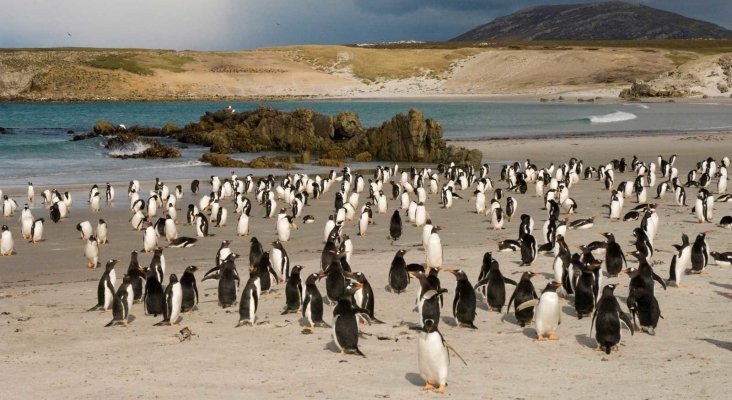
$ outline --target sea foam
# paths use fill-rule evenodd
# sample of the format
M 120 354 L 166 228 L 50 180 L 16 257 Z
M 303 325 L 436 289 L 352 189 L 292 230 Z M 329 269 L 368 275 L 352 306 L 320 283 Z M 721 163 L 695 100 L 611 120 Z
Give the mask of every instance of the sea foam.
M 631 113 L 621 111 L 617 111 L 612 113 L 603 115 L 591 116 L 587 118 L 590 122 L 594 124 L 611 123 L 624 121 L 636 119 L 637 117 L 636 115 Z

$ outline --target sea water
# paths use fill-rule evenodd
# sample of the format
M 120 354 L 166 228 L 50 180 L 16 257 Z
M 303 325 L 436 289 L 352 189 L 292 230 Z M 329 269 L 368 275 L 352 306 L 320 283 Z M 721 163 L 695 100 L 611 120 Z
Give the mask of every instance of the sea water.
M 218 110 L 230 106 L 237 111 L 250 110 L 260 106 L 270 106 L 286 111 L 302 108 L 310 108 L 325 114 L 336 114 L 343 111 L 358 112 L 363 126 L 376 126 L 398 113 L 406 113 L 412 108 L 419 108 L 426 117 L 433 118 L 442 123 L 445 139 L 473 139 L 578 135 L 665 133 L 732 129 L 732 106 L 726 104 L 618 103 L 528 103 L 477 101 L 406 101 L 324 100 L 320 101 L 260 102 L 214 102 L 70 103 L 0 103 L 0 126 L 5 130 L 0 136 L 0 187 L 22 186 L 31 181 L 38 186 L 86 183 L 125 182 L 131 177 L 147 180 L 160 176 L 168 180 L 230 174 L 230 170 L 210 167 L 197 161 L 206 148 L 193 145 L 181 149 L 182 158 L 167 160 L 115 159 L 109 156 L 110 150 L 103 147 L 104 138 L 73 142 L 72 135 L 90 131 L 96 121 L 104 118 L 116 124 L 162 127 L 167 122 L 180 126 L 197 121 L 205 112 Z M 120 154 L 137 152 L 145 145 L 137 144 L 130 148 L 113 150 Z M 254 154 L 233 154 L 234 158 L 246 160 L 274 152 Z M 259 174 L 282 171 L 261 171 L 237 170 L 239 176 L 251 172 Z M 308 167 L 308 171 L 321 172 L 327 170 Z M 164 144 L 179 145 L 171 140 L 163 139 Z

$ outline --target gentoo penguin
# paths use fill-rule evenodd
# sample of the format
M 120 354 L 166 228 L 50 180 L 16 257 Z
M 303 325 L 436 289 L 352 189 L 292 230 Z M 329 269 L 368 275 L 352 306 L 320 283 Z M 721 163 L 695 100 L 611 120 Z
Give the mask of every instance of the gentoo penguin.
M 408 250 L 400 249 L 396 253 L 392 261 L 389 272 L 389 286 L 392 292 L 399 294 L 406 290 L 410 282 L 409 275 L 407 271 L 407 265 L 404 259 L 404 256 Z
M 328 266 L 325 271 L 326 275 L 326 297 L 331 303 L 335 303 L 346 295 L 347 289 L 345 273 L 343 266 L 339 258 L 335 258 Z
M 197 239 L 195 238 L 187 237 L 183 236 L 172 240 L 168 245 L 167 247 L 180 248 L 184 248 L 193 247 L 197 241 Z
M 166 240 L 169 242 L 171 242 L 177 238 L 178 236 L 176 225 L 174 219 L 168 214 L 165 219 L 164 229 Z
M 237 225 L 237 235 L 240 236 L 248 236 L 249 234 L 249 217 L 246 213 L 241 213 L 239 217 Z
M 432 230 L 429 237 L 427 241 L 426 252 L 426 262 L 428 267 L 437 268 L 442 267 L 443 259 L 443 251 L 440 238 L 438 233 L 439 227 L 433 226 Z
M 34 204 L 35 194 L 34 188 L 32 182 L 28 182 L 27 195 L 28 201 L 30 204 Z
M 148 220 L 141 211 L 136 211 L 133 215 L 129 221 L 131 226 L 132 226 L 133 230 L 140 231 L 145 225 L 144 223 L 148 221 Z
M 370 208 L 366 207 L 361 214 L 359 218 L 358 225 L 358 236 L 366 236 L 367 232 L 368 226 L 372 221 L 371 216 L 371 212 Z
M 398 210 L 395 210 L 391 218 L 390 223 L 390 233 L 389 238 L 394 241 L 399 239 L 402 234 L 402 222 L 401 217 Z
M 350 260 L 353 253 L 353 245 L 352 241 L 349 236 L 345 234 L 341 236 L 341 244 L 338 250 L 339 253 L 344 256 L 344 260 L 348 265 L 348 267 L 344 266 L 346 270 L 350 271 Z
M 499 230 L 503 229 L 504 221 L 505 221 L 502 208 L 500 207 L 500 203 L 496 200 L 492 200 L 491 209 L 491 226 L 493 230 Z
M 375 317 L 375 300 L 373 290 L 365 275 L 361 272 L 346 272 L 345 276 L 353 281 L 357 282 L 362 286 L 359 288 L 353 288 L 349 290 L 353 292 L 352 297 L 352 301 L 355 306 L 365 311 L 370 321 L 378 323 L 384 323 Z
M 144 270 L 140 267 L 138 259 L 138 255 L 137 251 L 132 251 L 129 265 L 127 271 L 126 275 L 130 277 L 130 285 L 133 291 L 133 302 L 138 302 L 142 299 L 143 293 L 143 289 L 145 281 L 145 274 Z
M 260 272 L 256 269 L 251 271 L 250 275 L 243 289 L 239 305 L 239 320 L 236 327 L 240 327 L 245 325 L 254 326 L 256 322 L 256 314 L 258 307 L 260 292 Z
M 539 299 L 539 301 L 535 308 L 534 317 L 535 327 L 538 341 L 543 341 L 546 337 L 550 340 L 557 340 L 556 331 L 561 322 L 561 317 L 559 297 L 556 290 L 561 287 L 563 283 L 554 281 L 547 284 Z
M 665 291 L 667 287 L 666 283 L 662 278 L 655 273 L 645 257 L 637 251 L 635 251 L 629 254 L 632 255 L 638 259 L 639 265 L 637 269 L 626 269 L 624 272 L 628 274 L 631 278 L 629 284 L 629 292 L 632 292 L 636 288 L 642 288 L 648 291 L 652 294 L 654 293 L 654 281 L 659 282 Z
M 105 270 L 98 284 L 97 295 L 97 304 L 87 311 L 93 311 L 97 310 L 106 311 L 112 306 L 113 298 L 115 292 L 116 276 L 114 269 L 115 265 L 120 261 L 113 258 L 106 263 Z
M 358 330 L 357 313 L 362 311 L 354 307 L 349 297 L 344 297 L 339 299 L 333 311 L 333 338 L 334 342 L 342 354 L 356 354 L 365 357 L 358 347 L 359 329 Z M 355 290 L 360 289 L 362 285 L 356 281 L 351 287 Z
M 197 194 L 199 190 L 199 186 L 200 184 L 199 180 L 195 179 L 191 182 L 191 186 L 190 186 L 192 194 Z
M 269 252 L 264 252 L 258 263 L 255 266 L 256 269 L 259 275 L 260 288 L 260 292 L 269 293 L 272 289 L 272 281 L 274 280 L 275 284 L 280 284 L 280 277 L 274 269 L 270 261 Z
M 457 280 L 453 304 L 453 313 L 457 327 L 464 326 L 473 329 L 478 329 L 474 324 L 476 313 L 476 298 L 475 291 L 464 271 L 459 269 L 448 269 L 447 271 L 453 274 Z
M 193 225 L 196 219 L 197 213 L 198 215 L 198 210 L 194 204 L 189 204 L 188 207 L 186 214 L 186 220 L 187 224 L 192 225 Z
M 90 200 L 90 204 L 91 212 L 94 213 L 99 213 L 101 210 L 101 203 L 100 194 L 97 192 L 92 196 Z
M 641 332 L 645 332 L 651 335 L 655 335 L 655 329 L 661 316 L 660 308 L 657 300 L 651 290 L 641 287 L 636 286 L 631 288 L 627 299 L 626 303 L 631 313 L 634 323 L 637 314 Z
M 302 302 L 303 292 L 302 279 L 301 281 L 300 273 L 303 268 L 301 265 L 295 265 L 292 269 L 287 280 L 285 291 L 286 302 L 284 312 L 283 310 L 282 315 L 290 313 L 296 313 L 300 312 Z
M 82 221 L 76 225 L 76 229 L 80 232 L 80 239 L 83 240 L 88 240 L 91 235 L 92 237 L 93 231 L 92 224 L 88 221 Z
M 732 228 L 732 216 L 725 216 L 720 219 L 719 226 L 723 228 L 728 228 L 726 229 Z
M 196 226 L 197 237 L 201 237 L 214 236 L 209 233 L 209 222 L 207 218 L 203 213 L 199 212 L 196 216 L 195 224 Z
M 99 264 L 98 258 L 99 256 L 99 252 L 98 243 L 95 237 L 92 235 L 87 241 L 85 248 L 85 255 L 87 259 L 86 267 L 91 269 L 95 269 Z
M 111 203 L 113 202 L 115 193 L 114 188 L 108 181 L 106 184 L 106 199 L 107 203 Z
M 639 219 L 640 215 L 640 213 L 639 212 L 635 210 L 631 210 L 624 215 L 622 219 L 624 221 L 635 221 Z
M 327 275 L 323 272 L 319 273 L 313 273 L 308 276 L 305 282 L 305 285 L 302 308 L 302 316 L 308 324 L 310 330 L 316 326 L 322 326 L 329 327 L 323 320 L 323 302 L 322 297 L 316 283 L 316 282 Z
M 494 263 L 490 263 L 490 266 L 486 276 L 475 285 L 474 289 L 478 289 L 483 286 L 486 286 L 485 295 L 489 308 L 494 311 L 501 312 L 506 302 L 506 291 L 505 284 L 511 284 L 515 286 L 518 284 L 513 280 L 505 277 L 501 273 L 498 262 Z
M 133 294 L 129 276 L 124 276 L 122 284 L 113 295 L 112 306 L 113 319 L 105 327 L 109 327 L 114 325 L 121 324 L 127 327 L 129 314 L 132 304 L 132 300 Z M 112 286 L 110 290 L 114 289 Z
M 514 303 L 515 316 L 520 327 L 523 327 L 528 324 L 533 320 L 535 306 L 538 304 L 538 298 L 533 284 L 530 279 L 538 274 L 530 271 L 523 273 L 509 301 L 507 308 L 507 314 L 509 311 L 512 303 Z
M 443 394 L 446 389 L 450 359 L 449 348 L 463 361 L 467 367 L 467 364 L 444 339 L 442 335 L 438 330 L 436 321 L 431 319 L 427 319 L 421 328 L 416 328 L 419 332 L 419 336 L 417 340 L 418 362 L 421 377 L 425 380 L 425 385 L 424 390 L 434 390 L 438 393 Z
M 164 292 L 165 304 L 163 310 L 163 321 L 159 322 L 157 326 L 167 325 L 174 326 L 178 325 L 178 319 L 179 319 L 182 307 L 182 286 L 178 280 L 177 276 L 174 274 L 169 275 L 169 282 Z
M 502 241 L 498 242 L 498 250 L 501 252 L 505 252 L 520 251 L 521 249 L 521 241 L 519 240 L 507 239 Z
M 193 311 L 197 306 L 199 299 L 196 280 L 194 273 L 198 270 L 198 266 L 188 266 L 184 272 L 180 279 L 180 283 L 182 291 L 181 312 L 186 312 Z
M 264 249 L 262 245 L 255 236 L 250 239 L 249 267 L 253 267 L 257 265 L 264 254 Z
M 594 265 L 583 265 L 583 263 L 579 263 L 582 267 L 580 271 L 575 272 L 575 275 L 579 274 L 576 281 L 574 284 L 574 305 L 578 319 L 591 315 L 595 307 L 597 289 L 598 282 L 595 278 L 594 271 L 600 268 L 601 262 L 597 261 Z
M 305 215 L 302 219 L 303 223 L 306 224 L 311 224 L 315 222 L 315 217 L 311 215 Z
M 710 252 L 710 256 L 715 260 L 716 265 L 721 266 L 728 267 L 732 265 L 732 252 L 725 252 L 721 253 L 717 252 Z
M 612 221 L 613 219 L 618 220 L 621 218 L 622 204 L 620 199 L 620 195 L 615 191 L 613 191 L 611 197 L 609 208 L 610 212 L 609 217 Z
M 593 227 L 594 225 L 594 217 L 584 219 L 580 219 L 573 221 L 569 224 L 569 228 L 572 229 L 589 229 Z
M 510 196 L 509 195 L 506 199 L 506 208 L 505 215 L 508 222 L 510 222 L 512 217 L 515 213 L 516 212 L 518 207 L 517 200 L 514 198 Z
M 595 337 L 600 350 L 606 351 L 604 352 L 609 355 L 612 349 L 616 348 L 621 339 L 621 321 L 625 323 L 632 335 L 634 332 L 630 318 L 621 309 L 617 299 L 614 294 L 615 284 L 610 284 L 603 288 L 602 295 L 593 314 L 593 323 L 596 323 L 596 333 Z
M 165 300 L 165 293 L 162 285 L 154 268 L 146 267 L 144 270 L 146 274 L 145 291 L 142 301 L 144 308 L 145 315 L 152 315 L 156 317 L 163 314 L 166 305 Z
M 40 243 L 43 239 L 42 240 L 43 234 L 43 230 L 44 218 L 37 218 L 33 223 L 30 234 L 30 239 L 31 243 Z
M 692 247 L 686 234 L 682 234 L 682 245 L 673 245 L 677 252 L 677 254 L 672 257 L 671 263 L 669 269 L 669 277 L 668 281 L 669 285 L 672 281 L 676 287 L 681 287 L 681 278 L 686 272 L 687 267 L 690 265 L 692 258 Z
M 143 251 L 147 253 L 153 252 L 157 246 L 157 234 L 155 229 L 153 225 L 148 225 L 144 232 L 143 237 Z
M 521 266 L 531 266 L 536 257 L 537 251 L 536 241 L 532 234 L 524 234 L 520 241 L 521 262 Z
M 647 259 L 652 259 L 654 252 L 654 247 L 652 243 L 652 239 L 647 235 L 646 231 L 641 228 L 636 228 L 633 230 L 633 234 L 636 238 L 635 243 L 635 247 L 637 251 L 641 254 Z
M 607 243 L 605 253 L 605 261 L 606 271 L 609 277 L 615 277 L 628 265 L 625 256 L 619 243 L 616 242 L 613 234 L 609 232 L 602 233 L 607 238 Z
M 99 244 L 107 244 L 108 242 L 108 228 L 105 220 L 103 219 L 99 219 L 98 222 L 95 232 L 95 235 Z
M 278 240 L 273 242 L 272 243 L 272 249 L 270 252 L 270 262 L 272 266 L 278 273 L 282 281 L 287 280 L 290 275 L 290 260 L 286 250 L 281 242 Z
M 707 265 L 709 260 L 709 247 L 706 241 L 706 233 L 701 233 L 697 235 L 697 236 L 692 246 L 691 251 L 691 273 L 700 274 L 703 272 Z
M 231 306 L 235 303 L 240 279 L 235 263 L 236 255 L 232 252 L 220 266 L 218 284 L 218 303 L 223 308 L 227 308 Z M 253 266 L 249 268 L 251 272 L 254 270 Z
M 296 225 L 293 220 L 294 217 L 285 214 L 285 215 L 280 214 L 277 221 L 276 226 L 276 231 L 279 242 L 285 242 L 289 241 L 290 236 L 292 228 L 298 229 Z

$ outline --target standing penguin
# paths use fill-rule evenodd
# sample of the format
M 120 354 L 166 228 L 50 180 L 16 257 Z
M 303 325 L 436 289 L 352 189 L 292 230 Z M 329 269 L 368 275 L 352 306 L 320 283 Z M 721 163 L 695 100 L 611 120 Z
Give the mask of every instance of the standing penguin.
M 391 218 L 390 223 L 390 239 L 394 241 L 398 240 L 402 234 L 402 221 L 398 210 L 395 210 Z
M 632 314 L 633 322 L 637 314 L 641 332 L 645 332 L 651 335 L 655 335 L 655 329 L 661 316 L 661 313 L 658 301 L 653 294 L 644 288 L 640 287 L 636 287 L 631 289 L 630 293 L 627 299 L 628 307 Z
M 333 338 L 334 342 L 342 354 L 356 354 L 365 357 L 358 347 L 359 332 L 356 312 L 360 309 L 355 309 L 350 298 L 344 297 L 339 299 L 337 304 L 333 311 Z M 357 282 L 352 286 L 356 290 L 361 289 L 361 284 Z
M 476 315 L 476 297 L 474 288 L 470 283 L 466 274 L 463 270 L 448 269 L 447 271 L 453 274 L 457 281 L 453 305 L 453 313 L 457 327 L 464 326 L 473 329 L 478 329 L 474 324 L 474 320 Z
M 389 286 L 393 292 L 399 294 L 404 291 L 405 291 L 409 284 L 410 280 L 407 268 L 406 261 L 404 260 L 404 256 L 408 250 L 402 249 L 397 251 L 392 261 L 389 273 Z
M 585 316 L 589 316 L 593 311 L 595 307 L 595 303 L 597 298 L 596 294 L 598 290 L 597 287 L 598 283 L 594 274 L 595 269 L 599 269 L 601 264 L 598 262 L 592 265 L 585 265 L 581 263 L 581 271 L 576 271 L 580 274 L 576 281 L 574 292 L 574 298 L 575 302 L 574 306 L 579 320 Z
M 593 314 L 593 323 L 596 323 L 596 338 L 599 348 L 609 354 L 614 347 L 620 342 L 621 336 L 621 321 L 624 322 L 633 334 L 633 328 L 629 317 L 621 309 L 617 299 L 614 294 L 615 284 L 610 284 L 603 287 L 602 295 Z
M 520 327 L 523 327 L 532 321 L 534 314 L 534 309 L 538 301 L 538 295 L 537 295 L 533 284 L 530 279 L 539 274 L 532 272 L 524 272 L 521 277 L 509 301 L 507 308 L 507 313 L 510 309 L 512 301 L 514 305 L 515 316 Z
M 99 264 L 98 257 L 99 259 L 99 251 L 98 244 L 96 238 L 92 235 L 88 240 L 85 246 L 85 255 L 87 259 L 86 267 L 91 269 L 95 269 Z
M 284 312 L 283 310 L 282 315 L 290 313 L 299 313 L 302 303 L 303 292 L 302 281 L 300 276 L 300 272 L 304 268 L 300 265 L 295 265 L 292 269 L 287 280 L 285 291 L 286 302 Z
M 95 235 L 99 244 L 107 244 L 108 242 L 108 227 L 104 219 L 99 219 L 98 222 L 95 232 Z
M 536 241 L 533 235 L 529 234 L 525 234 L 521 237 L 520 244 L 521 262 L 521 266 L 531 266 L 536 257 L 537 251 Z
M 109 327 L 114 325 L 121 324 L 127 327 L 128 325 L 128 318 L 132 303 L 133 294 L 129 276 L 124 276 L 123 281 L 117 291 L 113 293 L 112 308 L 113 319 L 105 327 Z M 109 291 L 114 289 L 109 282 Z
M 143 287 L 145 280 L 145 275 L 143 269 L 140 267 L 138 259 L 138 251 L 131 251 L 131 257 L 127 272 L 126 274 L 130 277 L 130 285 L 133 291 L 133 302 L 138 302 L 142 299 L 143 291 Z
M 104 311 L 108 310 L 112 305 L 113 299 L 115 292 L 116 274 L 114 268 L 119 261 L 120 260 L 113 259 L 106 262 L 105 271 L 102 275 L 98 284 L 97 295 L 98 300 L 96 305 L 87 311 L 92 311 L 99 310 Z
M 245 325 L 254 326 L 256 319 L 256 312 L 258 308 L 260 294 L 260 271 L 253 269 L 243 291 L 239 306 L 239 321 L 235 327 L 240 327 Z
M 165 303 L 165 293 L 157 273 L 154 268 L 147 267 L 145 270 L 146 275 L 145 292 L 142 300 L 144 309 L 146 315 L 152 315 L 156 317 L 164 313 Z
M 309 275 L 306 280 L 305 285 L 302 308 L 302 316 L 308 324 L 310 329 L 314 328 L 316 325 L 329 327 L 323 320 L 323 302 L 322 297 L 316 283 L 321 278 L 325 277 L 325 273 L 321 272 L 322 273 L 314 273 Z
M 177 326 L 178 324 L 178 320 L 182 307 L 182 286 L 178 280 L 177 276 L 174 274 L 170 274 L 169 281 L 164 293 L 165 305 L 163 309 L 163 314 L 164 320 L 155 325 L 160 326 L 164 325 Z
M 33 223 L 31 230 L 30 238 L 32 243 L 40 243 L 43 239 L 42 240 L 43 234 L 43 230 L 44 218 L 37 218 Z
M 153 252 L 157 246 L 157 233 L 153 225 L 149 225 L 145 230 L 143 234 L 143 251 L 147 253 Z
M 677 288 L 681 288 L 681 277 L 686 273 L 686 269 L 691 261 L 692 255 L 692 247 L 686 234 L 682 234 L 682 245 L 674 245 L 674 246 L 678 254 L 673 256 L 671 262 L 669 269 L 669 279 L 666 281 L 670 284 L 672 281 Z
M 607 232 L 602 234 L 607 238 L 607 242 L 605 256 L 605 264 L 607 273 L 609 277 L 615 277 L 624 269 L 627 264 L 624 253 L 619 245 L 615 240 L 615 236 L 611 233 Z
M 240 279 L 235 263 L 236 255 L 232 253 L 226 259 L 220 266 L 218 288 L 218 303 L 223 308 L 227 308 L 231 306 L 235 303 Z
M 247 236 L 249 233 L 249 217 L 246 213 L 241 213 L 238 220 L 237 227 L 237 235 L 240 236 Z
M 168 213 L 165 218 L 164 230 L 167 242 L 170 242 L 178 238 L 177 228 L 174 220 Z
M 249 267 L 253 267 L 257 265 L 262 257 L 263 257 L 264 251 L 263 247 L 256 237 L 252 237 L 250 240 Z
M 425 385 L 424 390 L 435 390 L 442 395 L 446 389 L 450 359 L 449 349 L 453 350 L 444 339 L 441 333 L 438 331 L 436 322 L 431 319 L 424 320 L 424 327 L 418 328 L 419 336 L 417 341 L 418 353 L 418 363 L 421 377 L 425 380 Z M 467 363 L 456 353 L 463 362 L 467 367 Z
M 345 275 L 350 279 L 360 284 L 361 288 L 357 289 L 353 289 L 352 302 L 356 307 L 364 310 L 371 321 L 378 323 L 383 323 L 375 317 L 375 300 L 373 290 L 365 275 L 361 272 L 346 272 Z
M 697 236 L 693 245 L 691 249 L 691 272 L 697 274 L 701 274 L 707 266 L 709 259 L 709 247 L 706 241 L 706 233 L 701 233 L 697 235 Z
M 504 277 L 501 272 L 498 263 L 491 263 L 491 265 L 486 277 L 485 277 L 476 284 L 474 289 L 477 289 L 482 286 L 487 286 L 485 293 L 487 302 L 490 309 L 494 311 L 501 312 L 502 308 L 505 304 L 506 300 L 506 293 L 505 284 L 511 284 L 515 286 L 518 285 L 514 280 Z
M 201 237 L 214 236 L 209 234 L 209 222 L 207 218 L 203 213 L 199 212 L 196 216 L 195 225 L 196 227 L 197 237 Z
M 194 310 L 197 306 L 199 299 L 196 280 L 194 273 L 198 270 L 198 266 L 188 266 L 180 279 L 180 283 L 182 291 L 181 312 L 189 312 Z
M 556 290 L 562 286 L 561 282 L 554 281 L 547 284 L 539 299 L 539 302 L 535 308 L 534 322 L 538 340 L 543 341 L 546 337 L 550 340 L 557 340 L 556 331 L 561 322 L 561 317 L 559 297 Z
M 436 226 L 433 226 L 430 234 L 427 240 L 426 253 L 426 262 L 428 267 L 435 268 L 441 268 L 443 261 L 443 254 L 440 236 L 439 236 L 438 232 L 440 228 Z

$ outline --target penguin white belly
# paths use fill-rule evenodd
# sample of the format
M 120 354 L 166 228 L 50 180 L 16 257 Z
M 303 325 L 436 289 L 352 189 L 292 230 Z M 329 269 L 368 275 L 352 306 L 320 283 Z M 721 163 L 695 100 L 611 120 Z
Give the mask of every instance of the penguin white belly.
M 310 326 L 313 326 L 314 324 L 312 318 L 312 314 L 311 310 L 312 304 L 312 298 L 311 300 L 308 304 L 305 309 L 304 316 Z
M 152 252 L 157 244 L 157 237 L 155 229 L 150 225 L 145 231 L 143 239 L 143 247 L 145 252 Z
M 278 221 L 277 226 L 277 233 L 279 241 L 284 242 L 288 241 L 290 236 L 290 229 L 289 222 L 287 218 L 283 218 Z
M 562 282 L 564 272 L 563 263 L 562 259 L 556 256 L 553 265 L 554 277 L 554 281 L 558 282 Z
M 430 333 L 420 332 L 418 342 L 418 362 L 420 374 L 425 381 L 430 384 L 437 387 L 445 385 L 448 377 L 449 357 L 449 353 L 438 332 L 432 332 Z
M 334 316 L 332 323 L 332 334 L 334 342 L 338 349 L 341 350 L 343 349 L 338 340 L 338 336 L 336 331 L 337 321 L 339 317 L 340 316 Z
M 417 204 L 413 202 L 410 202 L 407 213 L 409 222 L 415 222 L 416 216 Z
M 171 325 L 176 323 L 180 315 L 182 304 L 182 287 L 180 283 L 175 283 L 172 288 L 171 312 L 169 321 Z
M 105 285 L 104 296 L 104 309 L 105 311 L 110 309 L 112 305 L 113 299 L 113 294 L 111 290 L 107 287 Z
M 23 239 L 31 239 L 31 232 L 34 221 L 32 218 L 27 218 L 27 217 L 22 219 L 21 228 L 21 235 Z
M 610 207 L 610 219 L 620 219 L 621 207 L 619 201 L 612 201 Z
M 534 319 L 535 321 L 535 327 L 538 335 L 544 335 L 553 332 L 555 332 L 559 324 L 560 315 L 559 298 L 556 292 L 550 292 L 541 295 L 540 301 L 536 307 Z
M 703 203 L 701 199 L 697 199 L 695 203 L 694 210 L 697 221 L 701 223 L 705 221 L 705 217 L 703 207 Z
M 178 236 L 176 227 L 174 221 L 171 219 L 167 219 L 165 225 L 165 232 L 166 238 L 168 241 L 172 241 L 172 240 L 177 238 Z
M 368 214 L 364 212 L 359 220 L 359 235 L 363 237 L 366 233 L 368 225 Z
M 14 244 L 14 242 L 10 231 L 4 231 L 0 239 L 0 252 L 3 256 L 7 256 L 12 255 Z
M 363 304 L 364 295 L 363 297 L 363 289 L 359 289 L 353 294 L 355 302 L 355 305 L 358 307 L 362 307 L 366 306 Z
M 424 206 L 418 206 L 416 210 L 415 219 L 416 226 L 419 227 L 423 226 L 426 222 L 426 210 Z
M 427 252 L 427 262 L 428 266 L 433 267 L 442 267 L 442 249 L 440 239 L 435 237 L 431 236 L 428 243 Z
M 249 231 L 249 226 L 248 228 L 249 220 L 249 219 L 247 215 L 242 213 L 239 218 L 238 224 L 237 227 L 237 235 L 240 236 L 244 236 L 248 235 Z
M 42 240 L 43 230 L 43 223 L 39 222 L 35 223 L 35 227 L 34 227 L 32 236 L 31 240 L 35 243 L 39 242 Z

